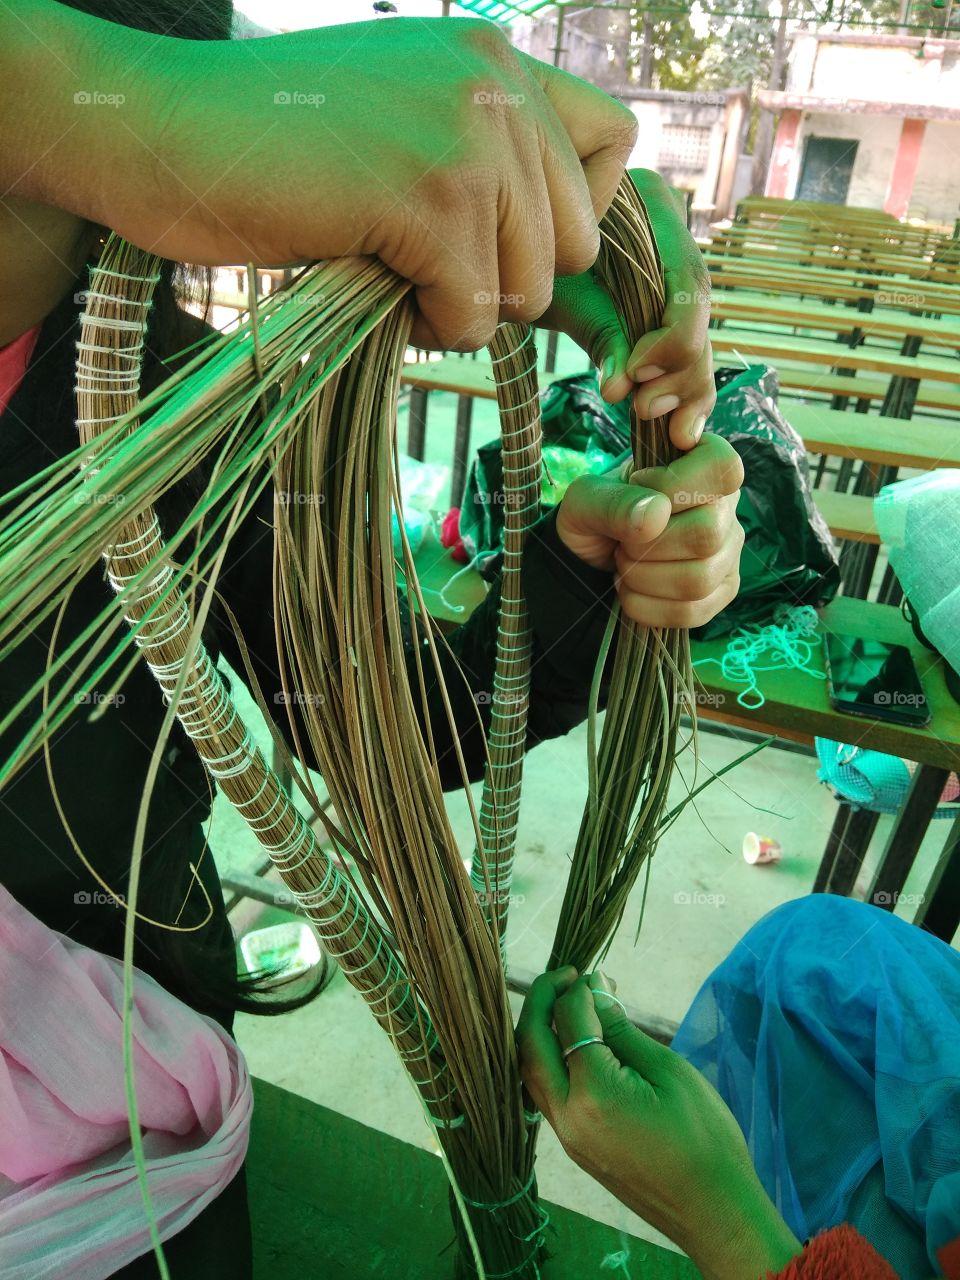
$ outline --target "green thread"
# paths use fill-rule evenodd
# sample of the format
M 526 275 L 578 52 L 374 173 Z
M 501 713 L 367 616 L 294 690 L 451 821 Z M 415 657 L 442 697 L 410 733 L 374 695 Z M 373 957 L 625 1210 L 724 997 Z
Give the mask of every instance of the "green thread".
M 470 1206 L 479 1209 L 483 1209 L 490 1212 L 495 1212 L 511 1206 L 519 1201 L 531 1191 L 535 1178 L 535 1171 L 532 1171 L 525 1185 L 511 1198 L 500 1202 L 488 1203 L 475 1201 L 464 1195 L 463 1200 Z

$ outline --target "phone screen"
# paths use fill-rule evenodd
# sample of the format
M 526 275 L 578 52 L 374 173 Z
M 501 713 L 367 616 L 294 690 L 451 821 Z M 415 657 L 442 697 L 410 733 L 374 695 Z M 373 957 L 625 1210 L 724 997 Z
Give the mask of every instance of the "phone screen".
M 915 726 L 922 726 L 930 722 L 930 711 L 912 657 L 907 647 L 840 634 L 829 634 L 825 637 L 831 700 L 836 709 L 853 714 Z

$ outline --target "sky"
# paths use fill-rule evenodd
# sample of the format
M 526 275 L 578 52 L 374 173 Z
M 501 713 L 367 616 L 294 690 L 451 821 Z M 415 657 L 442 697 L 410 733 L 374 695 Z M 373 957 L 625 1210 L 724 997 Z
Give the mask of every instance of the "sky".
M 372 0 L 234 0 L 234 6 L 257 24 L 274 29 L 298 29 L 367 20 L 373 18 Z M 441 16 L 441 0 L 393 0 L 400 14 L 408 16 Z M 452 13 L 462 12 L 457 5 L 452 5 Z

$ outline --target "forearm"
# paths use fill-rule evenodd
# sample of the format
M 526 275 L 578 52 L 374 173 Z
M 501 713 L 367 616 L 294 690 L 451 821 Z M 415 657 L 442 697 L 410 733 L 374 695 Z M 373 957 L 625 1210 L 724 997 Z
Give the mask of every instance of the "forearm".
M 0 186 L 7 194 L 41 202 L 111 226 L 136 226 L 139 208 L 151 200 L 155 169 L 149 122 L 163 96 L 162 85 L 178 72 L 177 54 L 187 43 L 112 24 L 48 0 L 18 0 L 17 6 L 0 6 Z

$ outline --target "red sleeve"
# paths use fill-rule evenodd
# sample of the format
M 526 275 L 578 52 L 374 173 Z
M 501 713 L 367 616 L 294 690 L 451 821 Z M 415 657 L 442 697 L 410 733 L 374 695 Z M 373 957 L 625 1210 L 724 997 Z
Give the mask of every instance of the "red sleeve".
M 896 1272 L 851 1225 L 842 1224 L 820 1234 L 807 1243 L 802 1253 L 796 1257 L 779 1273 L 767 1273 L 767 1280 L 897 1280 Z

